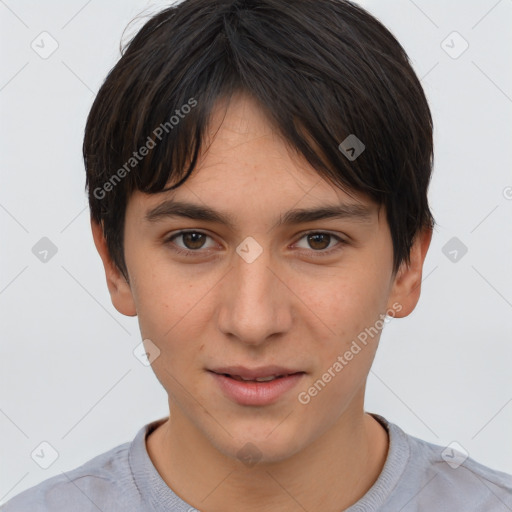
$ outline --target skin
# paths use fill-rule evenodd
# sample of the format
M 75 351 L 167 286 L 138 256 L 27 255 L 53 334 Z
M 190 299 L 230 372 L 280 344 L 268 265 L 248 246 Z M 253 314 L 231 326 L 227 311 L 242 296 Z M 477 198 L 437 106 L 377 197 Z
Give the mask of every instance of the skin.
M 111 261 L 100 226 L 92 221 L 94 241 L 102 259 L 113 304 L 123 315 L 138 315 L 142 339 L 150 339 L 161 352 L 151 366 L 168 394 L 170 415 L 146 440 L 149 456 L 165 482 L 184 500 L 203 511 L 340 511 L 361 498 L 375 482 L 385 463 L 389 443 L 386 430 L 363 409 L 366 380 L 378 345 L 380 332 L 305 406 L 296 399 L 326 372 L 362 331 L 392 309 L 397 317 L 408 316 L 419 300 L 423 263 L 432 237 L 431 229 L 419 233 L 412 248 L 410 264 L 392 274 L 393 245 L 384 210 L 360 194 L 346 193 L 323 180 L 307 162 L 287 146 L 252 99 L 239 94 L 227 106 L 219 104 L 212 117 L 208 151 L 203 152 L 198 167 L 181 188 L 160 194 L 134 193 L 127 206 L 124 247 L 129 283 Z M 307 372 L 298 386 L 270 406 L 242 406 L 225 397 L 205 368 L 238 364 L 250 367 L 277 364 Z M 306 208 L 344 202 L 371 206 L 371 220 L 327 219 L 299 225 L 273 227 L 281 214 L 293 208 Z M 176 217 L 149 223 L 144 218 L 147 211 L 169 197 L 206 206 L 234 216 L 235 230 L 228 229 L 225 225 Z M 237 246 L 250 235 L 264 251 L 250 264 L 236 253 Z M 256 446 L 261 459 L 251 468 L 237 459 L 237 452 L 248 442 Z M 171 242 L 167 238 L 183 229 L 196 229 L 208 236 L 198 241 L 182 236 Z M 328 235 L 316 242 L 303 234 L 305 230 L 327 231 L 348 241 L 343 245 Z M 171 247 L 188 248 L 197 252 L 191 257 L 177 254 Z M 314 255 L 333 247 L 341 249 L 323 258 Z

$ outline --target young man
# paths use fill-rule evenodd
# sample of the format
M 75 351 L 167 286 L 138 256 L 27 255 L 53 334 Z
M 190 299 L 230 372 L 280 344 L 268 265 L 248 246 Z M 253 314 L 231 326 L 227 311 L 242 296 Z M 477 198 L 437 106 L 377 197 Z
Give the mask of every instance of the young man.
M 132 443 L 121 445 L 63 476 L 56 476 L 18 495 L 4 506 L 3 511 L 203 511 L 208 512 L 333 511 L 512 511 L 512 478 L 447 449 L 410 436 L 378 414 L 364 412 L 365 385 L 383 326 L 390 318 L 410 315 L 419 300 L 423 264 L 435 225 L 426 199 L 432 164 L 432 122 L 425 96 L 401 46 L 377 20 L 352 3 L 340 0 L 185 0 L 150 19 L 131 43 L 99 91 L 87 122 L 84 149 L 94 240 L 105 267 L 107 282 L 114 306 L 124 315 L 137 316 L 148 359 L 169 397 L 170 416 L 143 426 Z

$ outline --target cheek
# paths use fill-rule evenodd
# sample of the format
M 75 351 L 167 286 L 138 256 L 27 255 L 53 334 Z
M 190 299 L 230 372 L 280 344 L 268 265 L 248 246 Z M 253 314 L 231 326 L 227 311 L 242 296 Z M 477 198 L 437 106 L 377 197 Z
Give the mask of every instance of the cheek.
M 152 268 L 160 268 L 158 274 L 154 271 L 139 274 L 135 281 L 133 293 L 137 309 L 140 331 L 143 338 L 147 338 L 157 345 L 161 352 L 159 360 L 155 362 L 155 368 L 164 363 L 169 370 L 173 366 L 173 362 L 179 359 L 186 366 L 187 353 L 197 354 L 197 340 L 201 339 L 199 334 L 204 325 L 204 320 L 206 301 L 204 296 L 209 287 L 203 282 L 201 287 L 191 278 L 177 272 L 167 273 L 161 270 L 166 267 L 156 265 Z
M 204 326 L 204 303 L 200 301 L 205 291 L 200 287 L 191 285 L 189 281 L 175 274 L 166 280 L 161 273 L 157 277 L 152 275 L 141 281 L 135 292 L 141 336 L 145 339 L 149 339 L 158 347 L 159 355 L 152 363 L 152 369 L 156 377 L 170 396 L 179 403 L 186 403 L 188 394 L 183 389 L 195 396 L 199 391 L 195 388 L 198 378 L 198 359 L 204 358 L 200 333 Z
M 308 315 L 312 318 L 317 318 L 317 323 L 324 334 L 320 338 L 337 353 L 346 346 L 361 332 L 375 324 L 385 310 L 387 302 L 387 292 L 384 274 L 377 268 L 370 265 L 362 265 L 344 269 L 340 269 L 327 276 L 317 276 L 311 279 L 301 279 L 297 292 L 305 307 L 304 311 L 309 311 Z
M 166 256 L 165 250 L 148 247 L 146 250 L 134 252 L 131 271 L 134 275 L 134 284 L 132 288 L 142 332 L 145 336 L 151 334 L 158 338 L 165 337 L 166 333 L 171 333 L 181 323 L 187 323 L 187 319 L 194 314 L 195 308 L 208 288 L 209 277 L 202 278 L 186 267 L 172 264 Z
M 348 406 L 357 393 L 361 393 L 376 353 L 383 323 L 380 315 L 385 312 L 387 301 L 386 290 L 382 272 L 375 266 L 366 265 L 359 268 L 355 266 L 345 272 L 341 271 L 331 275 L 330 279 L 323 281 L 324 286 L 319 286 L 317 278 L 315 287 L 304 286 L 300 295 L 305 305 L 316 315 L 310 315 L 311 321 L 308 326 L 319 325 L 317 332 L 312 333 L 314 341 L 314 355 L 318 358 L 314 373 L 302 389 L 302 401 L 297 397 L 301 407 L 311 407 L 310 411 L 316 411 L 310 417 L 323 416 L 325 425 L 337 418 Z
M 312 429 L 318 422 L 318 418 L 323 417 L 322 424 L 328 426 L 339 417 L 352 402 L 356 395 L 362 398 L 363 388 L 376 353 L 382 327 L 380 317 L 386 302 L 378 290 L 370 285 L 362 286 L 361 280 L 332 282 L 322 298 L 310 296 L 310 303 L 317 307 L 318 315 L 329 328 L 322 327 L 321 331 L 324 335 L 315 336 L 315 356 L 318 357 L 315 370 L 301 390 L 303 394 L 296 398 L 302 407 L 310 408 L 307 417 L 303 420 L 311 424 Z

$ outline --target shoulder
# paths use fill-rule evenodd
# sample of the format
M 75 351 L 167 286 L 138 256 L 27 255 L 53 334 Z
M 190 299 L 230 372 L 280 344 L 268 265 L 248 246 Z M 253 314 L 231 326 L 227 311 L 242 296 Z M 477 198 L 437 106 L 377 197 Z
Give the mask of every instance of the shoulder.
M 79 467 L 52 477 L 22 492 L 0 507 L 0 512 L 67 512 L 71 510 L 83 512 L 103 510 L 104 511 L 116 510 L 124 500 L 124 489 L 131 477 L 128 457 L 130 445 L 129 441 L 95 457 Z
M 462 510 L 475 512 L 500 511 L 512 511 L 512 475 L 495 470 L 482 464 L 471 458 L 464 448 L 457 443 L 452 443 L 447 446 L 438 445 L 407 435 L 410 451 L 410 457 L 403 478 L 408 481 L 415 481 L 415 488 L 418 493 L 416 502 L 428 504 L 430 509 L 441 510 Z
M 385 464 L 382 471 L 374 485 L 359 502 L 350 508 L 350 512 L 397 512 L 415 512 L 426 511 L 449 512 L 462 510 L 466 512 L 512 512 L 512 475 L 492 469 L 474 460 L 460 444 L 453 442 L 446 446 L 432 443 L 418 438 L 406 433 L 397 425 L 378 414 L 371 413 L 384 427 L 388 431 L 390 443 Z

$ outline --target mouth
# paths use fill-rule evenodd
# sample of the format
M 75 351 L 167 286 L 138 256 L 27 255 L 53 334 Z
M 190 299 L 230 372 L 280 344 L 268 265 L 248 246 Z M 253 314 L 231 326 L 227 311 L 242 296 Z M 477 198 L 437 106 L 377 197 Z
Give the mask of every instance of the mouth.
M 209 371 L 236 380 L 250 382 L 268 382 L 293 375 L 306 373 L 303 371 L 290 369 L 282 367 L 272 366 L 263 367 L 251 369 L 239 366 L 231 367 L 219 368 Z
M 220 389 L 226 397 L 240 405 L 269 405 L 276 402 L 297 385 L 306 372 L 280 367 L 268 367 L 252 369 L 241 367 L 231 367 L 229 368 L 218 368 L 208 371 L 214 378 Z
M 280 379 L 301 373 L 305 372 L 297 372 L 291 374 L 273 375 L 271 376 L 259 377 L 252 379 L 245 378 L 241 376 L 237 375 L 233 375 L 225 373 L 219 374 L 235 380 L 246 382 L 270 382 L 275 380 Z

